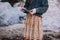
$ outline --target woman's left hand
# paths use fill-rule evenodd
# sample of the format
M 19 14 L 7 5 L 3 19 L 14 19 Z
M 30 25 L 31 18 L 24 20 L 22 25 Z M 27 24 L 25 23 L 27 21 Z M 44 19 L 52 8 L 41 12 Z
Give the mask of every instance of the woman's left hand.
M 36 9 L 35 8 L 29 11 L 30 14 L 35 14 L 36 13 Z

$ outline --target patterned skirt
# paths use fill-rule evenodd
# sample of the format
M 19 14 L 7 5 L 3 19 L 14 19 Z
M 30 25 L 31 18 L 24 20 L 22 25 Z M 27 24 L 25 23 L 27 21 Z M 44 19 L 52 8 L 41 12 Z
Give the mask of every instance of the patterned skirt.
M 42 40 L 43 36 L 42 33 L 43 35 L 42 26 L 42 17 L 40 17 L 33 15 L 28 14 L 26 20 L 26 24 L 25 22 L 26 25 L 24 29 L 24 37 L 25 39 L 23 40 Z

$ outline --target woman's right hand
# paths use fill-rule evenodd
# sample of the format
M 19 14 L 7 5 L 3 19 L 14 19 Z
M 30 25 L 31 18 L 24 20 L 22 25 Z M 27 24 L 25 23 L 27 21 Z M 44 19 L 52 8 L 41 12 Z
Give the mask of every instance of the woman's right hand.
M 21 11 L 25 10 L 27 8 L 21 7 Z

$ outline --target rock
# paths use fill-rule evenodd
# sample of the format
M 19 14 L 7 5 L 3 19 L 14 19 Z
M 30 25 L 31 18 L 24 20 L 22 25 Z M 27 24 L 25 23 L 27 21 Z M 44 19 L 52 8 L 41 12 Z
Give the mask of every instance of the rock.
M 43 40 L 60 40 L 60 32 L 57 32 L 52 31 L 48 32 L 44 32 Z M 47 29 L 47 31 L 48 31 L 48 30 Z
M 18 0 L 1 0 L 1 2 L 9 2 L 11 5 L 12 6 L 16 3 L 20 1 Z
M 0 1 L 1 1 L 2 0 L 0 0 Z
M 13 7 L 18 7 L 22 6 L 22 7 L 25 5 L 25 1 L 27 0 L 21 0 L 20 2 L 16 3 L 15 3 Z
M 13 8 L 11 6 L 8 2 L 0 2 L 0 12 L 2 12 L 6 10 L 7 9 Z
M 58 32 L 60 31 L 60 11 L 58 10 L 60 10 L 58 5 L 58 1 L 56 0 L 48 0 L 49 6 L 49 7 L 46 13 L 42 15 L 43 17 L 43 27 L 44 25 L 43 30 L 47 30 L 45 29 L 53 31 Z
M 25 2 L 19 2 L 17 3 L 16 3 L 12 6 L 14 7 L 18 7 L 22 6 L 22 8 L 25 4 Z
M 10 25 L 20 23 L 25 19 L 26 14 L 21 11 L 20 12 L 20 7 L 13 7 L 15 8 L 11 7 L 12 6 L 8 3 L 1 3 L 0 6 L 1 4 L 0 9 L 0 26 Z
M 12 38 L 10 39 L 17 37 L 18 36 L 22 36 L 24 27 L 26 25 L 22 24 L 14 24 L 16 25 L 12 25 L 4 27 L 0 27 L 0 38 Z
M 21 3 L 19 4 L 23 3 L 22 4 L 27 0 L 1 0 L 1 2 L 9 2 L 12 7 L 17 3 Z

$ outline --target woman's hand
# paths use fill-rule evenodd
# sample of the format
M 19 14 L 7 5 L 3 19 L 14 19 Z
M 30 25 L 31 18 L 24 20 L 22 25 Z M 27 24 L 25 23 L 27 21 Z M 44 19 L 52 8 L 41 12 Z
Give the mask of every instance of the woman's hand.
M 27 8 L 21 7 L 21 11 L 23 11 Z
M 36 13 L 36 9 L 35 8 L 29 11 L 30 14 L 35 14 Z

